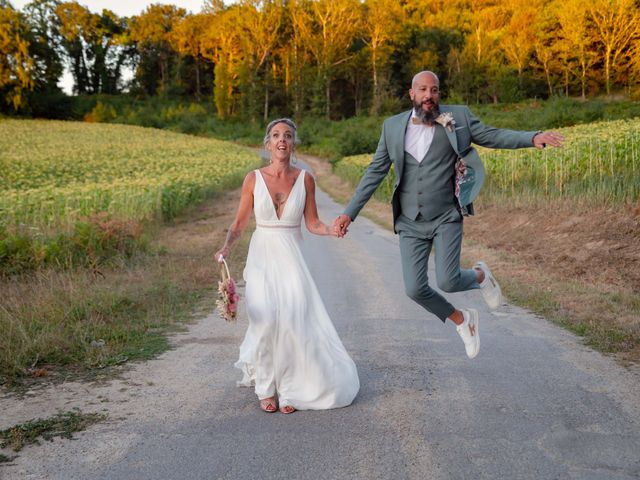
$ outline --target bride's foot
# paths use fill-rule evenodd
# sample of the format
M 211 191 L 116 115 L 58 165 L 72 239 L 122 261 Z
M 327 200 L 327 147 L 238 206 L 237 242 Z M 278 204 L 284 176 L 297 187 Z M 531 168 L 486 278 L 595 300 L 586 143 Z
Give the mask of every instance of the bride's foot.
M 273 413 L 277 411 L 277 405 L 275 397 L 268 397 L 270 398 L 261 399 L 260 402 L 260 408 L 264 411 L 268 413 Z
M 290 414 L 295 412 L 296 410 L 295 408 L 289 405 L 288 405 L 280 408 L 279 411 L 284 414 Z

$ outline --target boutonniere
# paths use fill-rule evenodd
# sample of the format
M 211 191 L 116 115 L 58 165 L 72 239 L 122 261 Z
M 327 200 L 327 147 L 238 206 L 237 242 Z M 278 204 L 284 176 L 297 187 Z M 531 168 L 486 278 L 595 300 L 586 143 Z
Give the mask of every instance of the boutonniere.
M 451 112 L 443 112 L 434 120 L 448 130 L 450 132 L 454 132 L 454 127 L 456 123 Z

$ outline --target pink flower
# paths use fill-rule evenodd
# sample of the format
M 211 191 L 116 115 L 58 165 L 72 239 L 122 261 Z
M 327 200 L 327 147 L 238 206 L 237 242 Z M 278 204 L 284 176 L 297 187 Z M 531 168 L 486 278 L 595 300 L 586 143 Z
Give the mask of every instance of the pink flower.
M 236 282 L 231 278 L 227 263 L 224 258 L 221 258 L 221 271 L 222 279 L 218 284 L 218 290 L 219 298 L 216 303 L 218 312 L 222 318 L 229 322 L 234 321 L 236 317 L 238 304 L 240 298 L 237 292 Z
M 233 279 L 229 278 L 219 282 L 218 287 L 219 299 L 216 303 L 218 311 L 221 317 L 228 321 L 234 321 L 236 317 L 238 303 L 240 298 L 236 291 L 236 285 Z

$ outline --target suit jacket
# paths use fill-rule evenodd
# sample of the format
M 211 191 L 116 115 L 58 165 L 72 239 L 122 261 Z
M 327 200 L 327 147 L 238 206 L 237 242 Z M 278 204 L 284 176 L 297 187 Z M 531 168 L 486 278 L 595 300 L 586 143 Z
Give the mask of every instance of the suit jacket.
M 440 113 L 450 113 L 454 119 L 446 128 L 436 123 L 435 128 L 445 128 L 449 143 L 460 159 L 455 169 L 460 172 L 457 182 L 456 195 L 461 212 L 465 215 L 473 214 L 473 201 L 477 196 L 484 181 L 484 167 L 477 152 L 472 143 L 491 148 L 515 149 L 529 147 L 533 147 L 533 137 L 537 132 L 517 131 L 486 126 L 470 112 L 467 106 L 453 105 L 440 105 Z M 391 200 L 394 223 L 401 212 L 397 189 L 403 174 L 404 162 L 404 141 L 406 129 L 413 111 L 409 110 L 384 120 L 381 136 L 375 153 L 344 213 L 354 220 L 393 165 L 396 176 Z

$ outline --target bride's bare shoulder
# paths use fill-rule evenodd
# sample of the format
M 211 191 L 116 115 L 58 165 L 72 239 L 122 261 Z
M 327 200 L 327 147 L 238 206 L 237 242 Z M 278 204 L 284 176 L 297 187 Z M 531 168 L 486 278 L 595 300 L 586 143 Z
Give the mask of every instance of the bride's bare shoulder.
M 309 173 L 307 171 L 304 177 L 304 182 L 306 189 L 315 188 L 315 182 L 314 177 Z M 302 174 L 302 170 L 301 173 L 299 174 Z
M 243 190 L 246 189 L 253 189 L 254 186 L 256 181 L 256 174 L 255 170 L 251 170 L 253 171 L 248 172 L 243 181 L 243 185 L 242 186 Z

